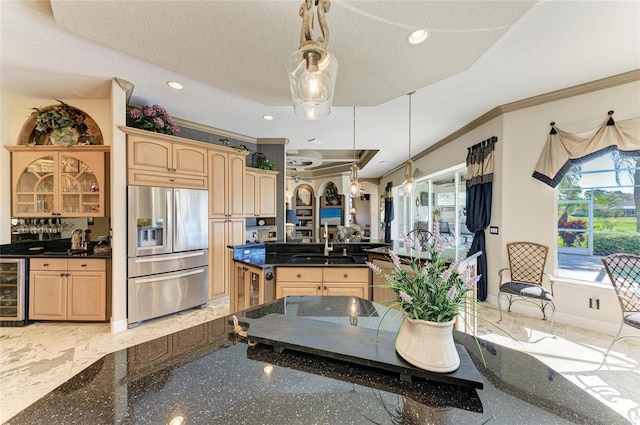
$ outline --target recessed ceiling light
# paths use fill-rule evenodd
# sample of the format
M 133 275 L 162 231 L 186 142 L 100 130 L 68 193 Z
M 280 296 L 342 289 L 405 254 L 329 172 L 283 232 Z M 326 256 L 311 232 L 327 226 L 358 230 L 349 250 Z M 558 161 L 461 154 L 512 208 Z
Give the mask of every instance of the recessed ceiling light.
M 263 119 L 269 121 L 273 120 L 274 118 L 273 116 L 269 115 L 263 115 Z
M 408 35 L 407 39 L 410 44 L 419 44 L 423 42 L 427 39 L 429 34 L 427 30 L 423 28 L 419 28 L 419 29 L 414 30 Z
M 380 160 L 379 163 L 382 163 L 380 164 L 385 163 L 388 161 L 384 160 Z
M 175 81 L 168 81 L 167 84 L 170 87 L 177 90 L 181 90 L 183 89 L 183 85 Z
M 312 138 L 308 139 L 308 142 L 312 144 L 318 145 L 323 144 L 323 142 L 315 138 Z

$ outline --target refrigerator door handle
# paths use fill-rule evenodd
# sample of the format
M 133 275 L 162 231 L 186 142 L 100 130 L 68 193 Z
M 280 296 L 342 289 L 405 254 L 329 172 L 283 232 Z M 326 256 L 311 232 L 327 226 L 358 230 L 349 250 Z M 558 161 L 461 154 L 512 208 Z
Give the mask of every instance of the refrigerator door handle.
M 170 248 L 169 251 L 173 251 L 175 246 L 174 237 L 175 232 L 173 228 L 174 224 L 173 222 L 174 214 L 175 208 L 174 210 L 172 195 L 174 193 L 173 189 L 167 189 L 166 204 L 166 215 L 167 227 L 166 236 L 168 240 L 167 246 Z
M 198 269 L 190 271 L 184 273 L 176 274 L 170 274 L 166 276 L 162 277 L 156 277 L 159 275 L 155 275 L 155 277 L 145 278 L 139 279 L 135 279 L 135 283 L 150 283 L 168 280 L 172 280 L 176 279 L 190 276 L 203 273 L 206 270 L 202 269 Z
M 203 256 L 205 252 L 201 251 L 196 252 L 173 255 L 152 256 L 136 258 L 134 261 L 136 263 L 149 263 L 156 262 L 177 260 L 194 257 Z

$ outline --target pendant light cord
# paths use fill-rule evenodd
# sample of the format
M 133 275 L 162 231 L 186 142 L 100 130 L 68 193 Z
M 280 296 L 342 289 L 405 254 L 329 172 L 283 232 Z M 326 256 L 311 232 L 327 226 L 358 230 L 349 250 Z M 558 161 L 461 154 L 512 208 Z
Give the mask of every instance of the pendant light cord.
M 409 147 L 408 160 L 411 160 L 411 136 L 412 116 L 412 94 L 415 92 L 411 92 L 410 94 L 409 92 L 409 125 L 408 129 L 409 143 Z
M 356 127 L 355 129 L 356 121 L 356 109 L 354 105 L 353 110 L 353 164 L 357 163 L 356 162 L 355 144 L 356 138 Z

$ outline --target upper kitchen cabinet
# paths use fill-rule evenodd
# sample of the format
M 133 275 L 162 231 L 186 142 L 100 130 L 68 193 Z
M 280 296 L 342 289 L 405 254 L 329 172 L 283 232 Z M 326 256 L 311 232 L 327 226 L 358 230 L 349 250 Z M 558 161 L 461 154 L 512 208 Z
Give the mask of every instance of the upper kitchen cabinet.
M 247 169 L 245 173 L 245 180 L 244 203 L 246 217 L 276 217 L 277 178 L 278 172 L 258 169 Z
M 187 140 L 148 131 L 121 127 L 127 133 L 128 181 L 130 185 L 173 187 L 196 189 L 207 189 L 207 174 L 208 168 L 207 149 L 197 142 L 191 143 Z
M 237 151 L 232 149 L 219 147 L 221 148 L 209 148 L 209 212 L 210 218 L 219 218 L 240 217 L 244 217 L 244 206 L 245 158 L 249 151 Z
M 109 146 L 78 146 L 68 147 L 48 145 L 45 147 L 7 146 L 12 156 L 12 216 L 17 217 L 41 217 L 48 215 L 55 217 L 103 217 L 107 209 L 105 203 L 106 184 L 105 173 L 107 167 Z

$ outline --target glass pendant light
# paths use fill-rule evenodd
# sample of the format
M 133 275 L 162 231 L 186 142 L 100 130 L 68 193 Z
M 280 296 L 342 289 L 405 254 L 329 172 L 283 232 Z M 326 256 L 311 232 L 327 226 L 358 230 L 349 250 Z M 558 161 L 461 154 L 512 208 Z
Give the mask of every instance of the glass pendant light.
M 408 159 L 405 165 L 404 175 L 405 179 L 402 184 L 404 195 L 408 197 L 412 196 L 413 192 L 415 188 L 414 173 L 413 161 L 411 159 L 411 129 L 412 107 L 412 95 L 416 92 L 412 92 L 408 94 L 409 98 L 409 113 L 408 142 L 409 140 L 408 147 L 409 148 L 408 155 Z
M 358 180 L 358 167 L 356 164 L 356 151 L 355 147 L 356 133 L 356 122 L 355 105 L 353 108 L 353 162 L 351 166 L 350 181 L 350 185 L 349 194 L 352 199 L 360 195 L 361 186 Z
M 330 114 L 331 107 L 337 75 L 338 63 L 335 57 L 326 50 L 329 39 L 329 32 L 326 20 L 325 13 L 329 11 L 330 5 L 330 0 L 305 0 L 300 8 L 300 15 L 303 20 L 299 50 L 295 51 L 290 57 L 287 70 L 290 84 L 290 88 L 295 114 L 303 119 L 314 120 L 324 118 Z M 313 16 L 314 5 L 317 9 L 318 22 L 322 33 L 316 40 L 312 40 Z

